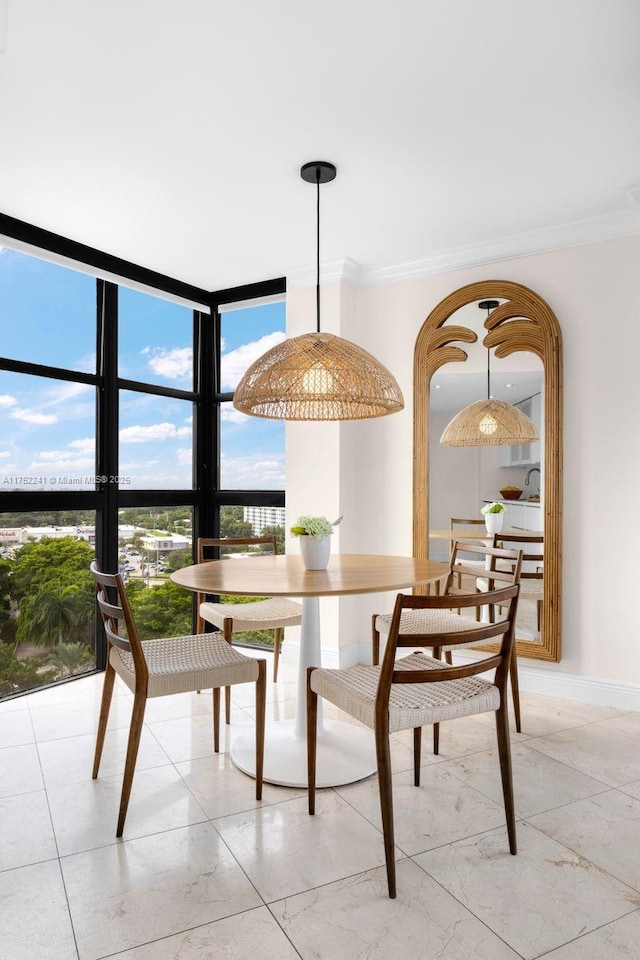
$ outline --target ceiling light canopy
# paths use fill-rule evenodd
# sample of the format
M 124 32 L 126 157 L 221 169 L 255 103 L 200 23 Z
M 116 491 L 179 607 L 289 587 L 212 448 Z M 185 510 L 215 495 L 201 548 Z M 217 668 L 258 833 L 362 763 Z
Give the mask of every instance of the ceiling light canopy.
M 323 161 L 315 161 L 304 165 L 299 173 L 304 181 L 317 184 L 317 237 L 316 332 L 288 339 L 272 348 L 249 367 L 237 386 L 234 396 L 234 407 L 242 412 L 260 417 L 293 421 L 333 421 L 375 418 L 397 412 L 405 406 L 402 393 L 393 375 L 368 352 L 352 342 L 331 334 L 320 332 L 320 184 L 332 181 L 336 175 L 335 165 Z
M 531 419 L 515 406 L 504 401 L 495 399 L 491 396 L 490 385 L 490 350 L 487 350 L 487 399 L 478 401 L 464 408 L 450 421 L 443 432 L 440 441 L 442 445 L 464 446 L 513 445 L 533 442 L 538 440 L 538 433 Z M 487 315 L 500 304 L 495 299 L 479 302 L 479 308 L 487 310 Z

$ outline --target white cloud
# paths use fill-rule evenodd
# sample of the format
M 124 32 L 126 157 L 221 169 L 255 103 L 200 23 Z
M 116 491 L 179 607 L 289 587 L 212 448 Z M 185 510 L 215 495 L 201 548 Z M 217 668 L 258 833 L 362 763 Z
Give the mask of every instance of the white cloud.
M 221 420 L 224 422 L 239 424 L 243 423 L 249 420 L 249 416 L 237 410 L 229 403 L 221 404 Z
M 95 451 L 95 438 L 84 438 L 71 441 L 66 445 L 71 449 L 76 450 L 80 453 L 93 454 Z
M 155 374 L 171 380 L 181 379 L 190 375 L 193 367 L 193 355 L 191 347 L 169 349 L 155 348 L 152 352 L 146 347 L 141 353 L 152 353 L 148 363 Z
M 95 468 L 94 457 L 79 456 L 64 450 L 54 451 L 43 451 L 35 455 L 36 459 L 31 462 L 26 469 L 26 475 L 43 471 L 73 473 L 79 471 L 93 472 Z
M 177 452 L 176 460 L 179 465 L 191 466 L 192 462 L 192 452 L 191 448 L 180 448 Z
M 8 457 L 12 455 L 11 454 L 9 451 L 0 451 L 0 459 L 3 459 Z
M 238 458 L 228 458 L 223 456 L 221 467 L 224 488 L 251 489 L 284 489 L 285 485 L 284 456 L 266 458 L 262 460 L 255 460 L 250 457 Z
M 77 362 L 77 369 L 83 372 L 90 373 L 95 373 L 97 360 L 95 353 L 91 353 L 80 358 Z
M 178 427 L 174 424 L 166 422 L 146 426 L 136 425 L 121 429 L 119 433 L 120 441 L 124 443 L 137 443 L 190 437 L 193 431 L 188 427 Z
M 60 404 L 67 403 L 72 399 L 95 390 L 93 386 L 86 384 L 68 382 L 56 386 L 46 392 L 46 401 L 43 405 L 46 407 L 54 406 Z
M 17 408 L 11 412 L 10 417 L 12 419 L 38 425 L 48 425 L 58 422 L 57 415 L 41 413 L 24 408 Z
M 6 408 L 14 406 L 17 404 L 16 398 L 7 394 L 3 394 L 5 395 L 0 395 L 0 407 L 4 407 Z
M 234 389 L 240 378 L 251 364 L 268 350 L 285 339 L 285 334 L 281 330 L 266 335 L 255 341 L 245 344 L 221 357 L 221 380 L 223 389 Z

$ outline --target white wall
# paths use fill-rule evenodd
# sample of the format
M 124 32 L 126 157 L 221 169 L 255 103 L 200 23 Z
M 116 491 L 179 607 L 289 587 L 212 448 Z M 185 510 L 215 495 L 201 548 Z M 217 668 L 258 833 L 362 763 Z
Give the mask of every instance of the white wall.
M 414 343 L 424 319 L 440 300 L 464 284 L 497 277 L 528 285 L 549 303 L 559 320 L 564 344 L 564 436 L 563 613 L 562 660 L 558 665 L 529 660 L 522 666 L 537 666 L 537 676 L 557 674 L 566 678 L 604 678 L 614 684 L 640 684 L 640 648 L 632 603 L 637 552 L 629 520 L 635 504 L 640 467 L 638 415 L 640 408 L 638 364 L 640 349 L 640 237 L 636 236 L 468 269 L 349 292 L 351 310 L 342 312 L 341 335 L 357 342 L 381 359 L 397 377 L 406 398 L 402 413 L 379 420 L 344 424 L 340 430 L 339 457 L 319 466 L 313 482 L 327 499 L 339 483 L 338 499 L 345 511 L 341 550 L 410 555 L 412 547 L 412 380 Z M 340 617 L 341 643 L 359 642 L 362 656 L 369 648 L 370 612 L 391 608 L 392 597 L 364 597 L 345 600 L 345 613 Z M 287 428 L 288 497 L 291 504 L 305 499 L 299 487 L 304 480 L 294 460 L 308 454 L 308 433 Z

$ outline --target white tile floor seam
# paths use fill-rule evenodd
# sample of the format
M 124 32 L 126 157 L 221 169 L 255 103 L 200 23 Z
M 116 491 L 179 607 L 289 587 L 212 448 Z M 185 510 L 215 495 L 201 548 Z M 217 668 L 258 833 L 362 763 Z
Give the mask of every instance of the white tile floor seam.
M 397 960 L 398 956 L 427 960 L 637 960 L 640 935 L 640 829 L 639 714 L 523 693 L 523 733 L 512 737 L 519 854 L 509 856 L 492 717 L 469 718 L 442 726 L 440 756 L 433 757 L 429 732 L 425 731 L 419 790 L 413 787 L 412 734 L 392 736 L 398 899 L 388 900 L 376 778 L 319 792 L 316 817 L 308 817 L 305 791 L 265 785 L 262 802 L 255 801 L 254 782 L 232 766 L 228 750 L 234 736 L 255 722 L 252 690 L 234 691 L 231 729 L 221 724 L 221 754 L 213 754 L 211 697 L 206 693 L 149 701 L 124 838 L 114 838 L 132 698 L 127 688 L 117 688 L 98 780 L 90 777 L 103 678 L 94 676 L 0 705 L 0 894 L 10 907 L 0 914 L 0 940 L 10 960 L 203 960 L 210 957 L 271 960 Z M 281 683 L 270 685 L 268 712 L 273 719 L 291 716 L 294 671 L 284 663 Z

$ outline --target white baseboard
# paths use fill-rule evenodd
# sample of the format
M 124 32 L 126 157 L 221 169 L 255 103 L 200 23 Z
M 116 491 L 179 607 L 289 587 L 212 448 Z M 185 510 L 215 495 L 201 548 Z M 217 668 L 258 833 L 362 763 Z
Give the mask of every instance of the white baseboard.
M 640 684 L 628 683 L 602 678 L 595 678 L 571 674 L 554 669 L 539 667 L 532 664 L 530 660 L 518 658 L 518 670 L 520 689 L 526 692 L 580 701 L 602 706 L 609 706 L 624 710 L 640 711 Z M 470 651 L 460 651 L 456 658 L 460 661 L 474 659 Z
M 640 711 L 640 685 L 605 679 L 587 677 L 545 670 L 538 668 L 526 666 L 519 659 L 518 668 L 521 689 L 527 692 L 576 700 L 603 706 L 609 706 L 624 710 Z

